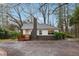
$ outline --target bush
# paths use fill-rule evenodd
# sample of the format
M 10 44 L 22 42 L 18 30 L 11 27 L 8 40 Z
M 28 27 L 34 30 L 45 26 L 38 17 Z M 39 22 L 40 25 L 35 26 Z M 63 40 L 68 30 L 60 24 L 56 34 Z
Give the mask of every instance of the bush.
M 17 38 L 18 35 L 20 35 L 20 33 L 15 31 L 10 31 L 0 28 L 0 39 L 13 39 Z
M 56 40 L 58 40 L 68 38 L 73 38 L 74 36 L 68 33 L 60 32 L 56 32 L 52 33 L 54 36 Z
M 6 37 L 3 36 L 5 36 L 6 32 L 4 29 L 0 28 L 0 37 L 1 39 Z
M 4 30 L 6 29 L 1 29 L 0 27 L 0 39 L 2 39 L 9 38 L 8 31 Z
M 61 32 L 54 32 L 54 36 L 56 40 L 66 39 L 65 38 L 65 33 Z
M 66 38 L 74 38 L 74 35 L 72 35 L 68 33 L 65 34 Z
M 10 33 L 10 38 L 12 39 L 16 39 L 20 34 L 21 33 L 13 31 L 11 32 Z

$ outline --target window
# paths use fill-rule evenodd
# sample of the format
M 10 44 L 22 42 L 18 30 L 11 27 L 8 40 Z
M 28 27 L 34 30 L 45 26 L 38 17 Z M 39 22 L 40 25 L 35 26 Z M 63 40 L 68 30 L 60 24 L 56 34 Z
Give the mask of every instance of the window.
M 39 31 L 39 35 L 42 35 L 42 31 L 40 29 Z

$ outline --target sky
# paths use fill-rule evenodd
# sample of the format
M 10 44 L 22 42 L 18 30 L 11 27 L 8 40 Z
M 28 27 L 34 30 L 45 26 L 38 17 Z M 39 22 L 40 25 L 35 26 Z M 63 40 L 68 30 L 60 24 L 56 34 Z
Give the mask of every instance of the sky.
M 20 10 L 20 12 L 23 20 L 27 19 L 26 20 L 28 19 L 29 14 L 27 13 L 30 13 L 31 10 L 33 14 L 34 12 L 34 15 L 38 20 L 39 23 L 43 23 L 43 19 L 42 15 L 39 11 L 39 4 L 37 3 L 31 3 L 33 4 L 29 3 L 31 4 L 27 3 L 25 4 L 20 4 L 20 7 L 24 8 L 24 9 L 23 13 L 21 9 Z M 57 15 L 53 14 L 49 16 L 51 17 L 49 18 L 50 20 L 51 25 L 53 26 L 57 26 L 57 20 L 58 22 Z M 50 5 L 52 7 L 48 8 L 52 10 L 52 11 L 58 6 L 54 3 L 53 3 Z M 13 15 L 18 16 L 15 10 L 13 9 L 15 8 L 11 8 L 11 11 Z M 71 8 L 72 11 L 73 7 L 74 9 L 73 4 L 69 4 L 72 5 L 68 7 Z M 18 9 L 20 8 L 18 6 L 17 5 Z M 70 12 L 71 12 L 71 11 L 70 10 Z M 27 17 L 27 18 L 26 18 L 26 17 Z
M 33 10 L 34 15 L 37 19 L 38 17 L 38 22 L 40 23 L 44 23 L 42 15 L 39 11 L 39 4 L 38 3 L 34 3 L 32 4 L 23 4 L 19 5 L 23 8 L 24 8 L 25 13 L 21 11 L 21 8 L 20 10 L 22 18 L 23 20 L 27 19 L 25 18 L 29 16 L 28 12 L 29 13 L 32 8 Z M 56 19 L 57 17 L 53 14 L 51 15 L 50 16 L 49 20 L 50 18 L 50 22 L 51 24 L 56 26 Z M 13 9 L 15 8 L 11 8 L 12 15 L 18 16 L 15 10 Z M 52 9 L 52 10 L 56 8 L 56 6 L 52 6 L 54 5 L 52 3 L 50 9 Z M 46 23 L 47 23 L 47 22 L 46 21 Z

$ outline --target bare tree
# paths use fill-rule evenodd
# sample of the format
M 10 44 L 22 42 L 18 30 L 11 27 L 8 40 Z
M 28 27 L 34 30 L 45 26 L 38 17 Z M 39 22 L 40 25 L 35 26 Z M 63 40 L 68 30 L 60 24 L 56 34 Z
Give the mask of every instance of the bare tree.
M 33 29 L 31 33 L 31 37 L 32 37 L 32 39 L 36 39 L 37 38 L 37 18 L 34 15 L 33 13 L 34 11 L 33 11 L 33 5 L 32 4 L 29 4 L 30 9 L 28 11 L 25 10 L 25 8 L 22 8 L 22 6 L 19 5 L 16 7 L 13 8 L 14 11 L 15 12 L 15 14 L 12 14 L 12 12 L 8 12 L 7 14 L 8 14 L 12 19 L 9 20 L 17 24 L 16 26 L 20 30 L 21 33 L 23 32 L 21 28 L 22 28 L 23 25 L 23 20 L 24 20 L 22 16 L 24 11 L 24 14 L 28 14 L 30 18 L 30 16 L 32 21 L 33 21 Z M 16 14 L 18 14 L 16 15 Z M 27 6 L 27 5 L 26 6 Z M 11 9 L 12 10 L 12 9 Z M 22 13 L 21 12 L 22 12 Z M 26 17 L 26 16 L 25 17 Z
M 58 12 L 59 21 L 58 24 L 59 22 L 58 26 L 61 32 L 62 31 L 63 32 L 64 31 L 63 26 L 63 17 L 62 19 L 63 15 L 62 11 L 63 13 L 63 8 L 61 7 L 59 7 Z M 58 6 L 62 5 L 60 4 L 59 2 Z
M 64 16 L 65 20 L 64 18 L 65 24 L 65 32 L 69 32 L 68 28 L 69 24 L 69 7 L 68 6 L 70 5 L 65 5 L 64 8 Z
M 47 4 L 42 4 L 44 3 L 40 4 L 40 11 L 42 15 L 44 20 L 44 24 L 46 24 L 46 20 L 47 12 Z M 42 6 L 42 7 L 41 8 L 41 6 Z
M 22 28 L 23 24 L 22 11 L 23 11 L 21 7 L 19 5 L 15 7 L 12 8 L 14 9 L 10 8 L 12 9 L 10 10 L 14 10 L 15 14 L 12 12 L 14 11 L 10 11 L 6 14 L 10 15 L 8 16 L 12 18 L 13 19 L 8 19 L 13 22 L 15 22 L 13 23 L 17 25 L 15 26 L 19 29 L 17 30 L 21 30 L 19 31 L 22 32 L 21 26 Z
M 3 28 L 4 27 L 5 28 L 8 24 L 8 15 L 6 14 L 8 11 L 8 4 L 0 4 L 0 19 L 1 27 Z

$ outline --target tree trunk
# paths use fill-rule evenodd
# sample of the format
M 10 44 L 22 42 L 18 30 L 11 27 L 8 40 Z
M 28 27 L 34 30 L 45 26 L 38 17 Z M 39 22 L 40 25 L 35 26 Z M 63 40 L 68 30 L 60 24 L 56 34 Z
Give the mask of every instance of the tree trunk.
M 68 20 L 69 12 L 68 13 L 69 9 L 68 5 L 65 7 L 67 8 L 66 12 L 67 10 L 66 15 L 67 13 L 66 20 L 66 27 L 65 32 L 69 32 L 68 27 L 68 22 L 69 24 Z
M 59 20 L 59 24 L 58 25 L 60 29 L 59 31 L 61 32 L 65 31 L 63 29 L 63 21 L 62 17 L 63 17 L 62 11 L 62 7 L 61 7 L 58 9 L 59 13 L 58 12 Z M 58 6 L 62 5 L 60 4 L 59 2 Z
M 46 24 L 46 17 L 44 17 L 44 24 Z
M 48 6 L 48 26 L 49 24 L 49 14 L 50 16 L 49 11 L 49 3 Z
M 33 29 L 31 35 L 32 40 L 33 39 L 37 39 L 37 20 L 34 16 L 34 18 L 33 21 L 34 19 L 33 25 Z
M 77 24 L 76 23 L 75 26 L 75 38 L 79 37 L 78 36 L 78 32 L 77 34 L 78 30 L 77 28 L 78 28 Z

